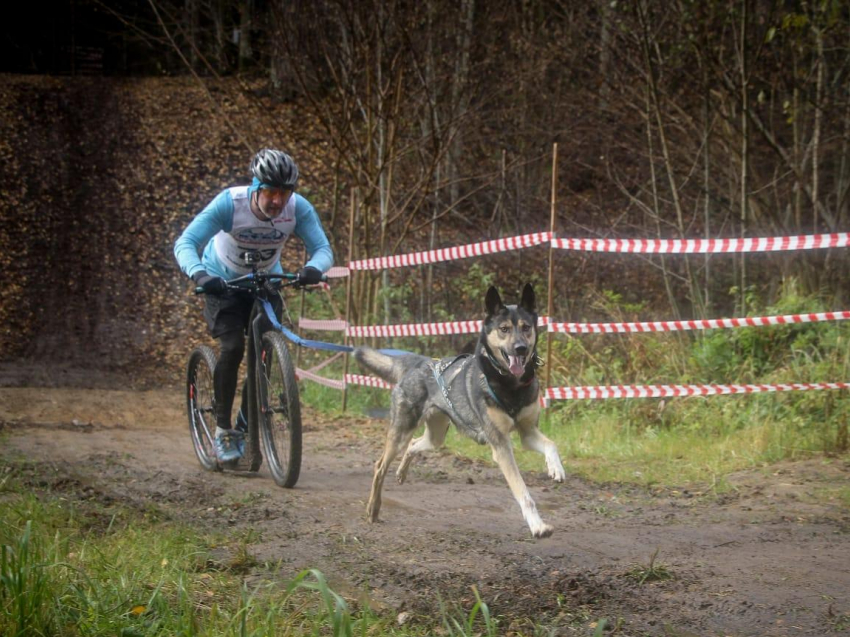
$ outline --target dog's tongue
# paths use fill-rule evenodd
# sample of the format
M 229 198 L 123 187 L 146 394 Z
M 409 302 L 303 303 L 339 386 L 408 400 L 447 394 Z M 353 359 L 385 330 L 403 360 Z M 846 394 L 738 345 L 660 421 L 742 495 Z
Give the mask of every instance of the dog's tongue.
M 521 357 L 517 356 L 508 356 L 509 362 L 509 368 L 511 373 L 518 377 L 522 376 L 525 370 Z

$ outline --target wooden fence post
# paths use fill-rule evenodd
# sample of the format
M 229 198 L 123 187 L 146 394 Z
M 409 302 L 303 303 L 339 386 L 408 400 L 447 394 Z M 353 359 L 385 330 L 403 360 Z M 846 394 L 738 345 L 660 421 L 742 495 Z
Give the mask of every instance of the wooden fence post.
M 551 239 L 554 239 L 556 216 L 557 190 L 558 150 L 558 144 L 553 142 L 551 193 L 550 226 L 550 231 Z M 551 321 L 554 310 L 553 287 L 554 267 L 554 247 L 550 239 L 548 271 L 547 316 L 549 321 Z M 549 331 L 547 326 L 547 339 L 546 370 L 544 394 L 546 390 L 550 387 L 552 363 L 552 332 Z
M 348 252 L 348 262 L 349 268 L 353 258 L 354 236 L 356 201 L 356 191 L 352 187 L 350 197 L 349 233 Z M 344 345 L 350 345 L 350 339 L 347 331 L 350 323 L 354 271 L 349 269 L 347 284 L 345 315 L 345 323 L 346 329 L 344 339 Z M 349 368 L 349 355 L 346 351 L 344 358 L 343 383 L 344 382 L 343 390 L 342 411 L 345 412 L 347 407 L 347 384 L 345 381 Z

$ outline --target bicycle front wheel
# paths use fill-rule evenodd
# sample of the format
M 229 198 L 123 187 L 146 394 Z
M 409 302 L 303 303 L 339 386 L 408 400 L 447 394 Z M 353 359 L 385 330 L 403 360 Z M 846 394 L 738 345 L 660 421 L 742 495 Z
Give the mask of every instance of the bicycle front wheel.
M 217 461 L 213 440 L 215 429 L 215 402 L 213 376 L 216 363 L 216 357 L 212 349 L 206 346 L 198 346 L 190 355 L 187 368 L 186 391 L 189 426 L 194 449 L 200 463 L 204 469 L 212 471 L 221 469 Z
M 267 332 L 263 337 L 261 359 L 258 363 L 258 393 L 260 410 L 259 423 L 265 450 L 265 455 L 272 477 L 279 486 L 290 488 L 296 484 L 300 474 L 302 447 L 302 435 L 299 394 L 294 366 L 283 337 L 278 332 Z

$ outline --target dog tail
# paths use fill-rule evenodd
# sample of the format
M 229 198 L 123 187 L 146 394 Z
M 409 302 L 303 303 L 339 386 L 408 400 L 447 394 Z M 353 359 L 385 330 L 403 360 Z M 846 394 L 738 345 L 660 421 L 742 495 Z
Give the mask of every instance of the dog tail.
M 428 360 L 426 357 L 416 354 L 407 354 L 396 356 L 387 355 L 370 347 L 362 346 L 354 349 L 354 359 L 363 367 L 390 383 L 397 383 L 405 372 L 421 363 Z

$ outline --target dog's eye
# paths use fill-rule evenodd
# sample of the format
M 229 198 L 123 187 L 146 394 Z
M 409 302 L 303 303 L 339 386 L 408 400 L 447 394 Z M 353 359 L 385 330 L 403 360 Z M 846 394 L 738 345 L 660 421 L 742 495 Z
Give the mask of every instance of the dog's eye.
M 532 328 L 530 325 L 526 324 L 525 323 L 522 327 L 522 331 L 525 333 L 527 333 L 531 332 Z
M 510 327 L 506 326 L 502 326 L 501 325 L 500 330 L 503 334 L 506 334 L 510 332 Z

